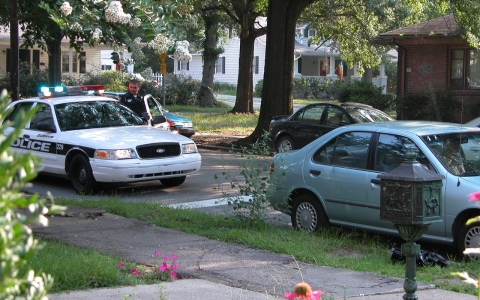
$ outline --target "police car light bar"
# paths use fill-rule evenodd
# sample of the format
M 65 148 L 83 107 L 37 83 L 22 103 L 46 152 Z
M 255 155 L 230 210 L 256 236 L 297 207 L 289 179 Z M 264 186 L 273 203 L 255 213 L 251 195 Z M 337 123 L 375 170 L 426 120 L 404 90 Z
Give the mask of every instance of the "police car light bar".
M 64 87 L 66 86 L 46 87 L 41 87 L 40 89 L 39 96 L 44 98 L 59 97 L 69 95 L 101 95 L 104 93 L 104 89 L 102 85 L 83 85 L 81 86 L 72 86 Z

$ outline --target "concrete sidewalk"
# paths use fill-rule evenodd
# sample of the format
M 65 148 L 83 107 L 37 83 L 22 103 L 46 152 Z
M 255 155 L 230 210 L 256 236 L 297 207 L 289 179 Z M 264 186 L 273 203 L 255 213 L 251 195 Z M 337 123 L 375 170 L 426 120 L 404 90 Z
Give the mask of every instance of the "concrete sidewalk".
M 251 248 L 236 244 L 222 242 L 169 229 L 157 227 L 141 221 L 110 214 L 100 210 L 69 207 L 65 216 L 49 216 L 49 227 L 32 227 L 36 236 L 52 239 L 80 247 L 86 247 L 122 257 L 126 260 L 141 264 L 150 265 L 154 263 L 152 256 L 157 250 L 165 254 L 177 254 L 180 267 L 178 271 L 179 279 L 154 285 L 90 290 L 48 295 L 50 299 L 66 300 L 71 299 L 193 299 L 197 300 L 218 299 L 282 299 L 285 292 L 293 290 L 295 284 L 303 280 L 309 283 L 315 291 L 319 289 L 325 293 L 323 299 L 402 299 L 404 279 L 387 277 L 378 274 L 325 267 L 320 267 L 298 262 L 290 256 Z M 436 289 L 432 286 L 419 282 L 416 294 L 419 299 L 455 300 L 475 300 L 475 296 L 457 293 Z

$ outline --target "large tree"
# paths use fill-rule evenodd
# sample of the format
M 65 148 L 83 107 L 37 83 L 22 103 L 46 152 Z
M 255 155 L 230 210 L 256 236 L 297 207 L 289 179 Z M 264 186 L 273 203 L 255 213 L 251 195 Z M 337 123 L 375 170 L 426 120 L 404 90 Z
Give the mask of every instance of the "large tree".
M 226 12 L 230 17 L 239 27 L 240 49 L 237 88 L 236 101 L 231 113 L 254 113 L 253 102 L 253 71 L 252 64 L 254 56 L 254 49 L 255 41 L 258 37 L 267 34 L 266 23 L 259 22 L 259 17 L 266 15 L 266 0 L 233 0 L 227 1 L 220 5 L 220 8 Z
M 293 69 L 295 30 L 298 20 L 303 11 L 311 4 L 319 2 L 335 5 L 336 1 L 314 0 L 287 0 L 281 1 L 269 0 L 268 9 L 268 20 L 265 69 L 262 96 L 262 101 L 258 123 L 253 133 L 248 137 L 246 141 L 256 141 L 268 128 L 272 116 L 291 114 L 293 110 Z M 480 44 L 480 20 L 478 16 L 480 12 L 480 6 L 477 1 L 451 0 L 441 0 L 433 2 L 428 0 L 405 0 L 401 2 L 409 7 L 412 12 L 421 12 L 427 15 L 433 15 L 441 13 L 453 12 L 458 23 L 461 24 L 463 37 L 474 47 L 478 48 Z M 364 39 L 370 35 L 362 34 L 363 30 L 369 30 L 378 25 L 378 18 L 374 17 L 375 5 L 389 1 L 373 0 L 360 1 L 366 9 L 355 17 L 346 15 L 342 26 L 349 26 L 357 32 L 355 38 L 359 40 Z M 365 50 L 354 43 L 350 43 L 342 49 L 342 56 L 352 52 L 352 57 L 358 57 L 358 62 L 368 65 L 369 58 L 354 54 Z M 325 21 L 329 22 L 329 15 L 325 15 Z M 384 22 L 392 22 L 390 19 Z

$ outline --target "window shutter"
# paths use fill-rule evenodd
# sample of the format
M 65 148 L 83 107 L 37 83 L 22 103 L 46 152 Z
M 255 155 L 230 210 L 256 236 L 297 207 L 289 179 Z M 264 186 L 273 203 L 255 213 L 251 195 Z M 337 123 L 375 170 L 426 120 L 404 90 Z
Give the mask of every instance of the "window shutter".
M 187 61 L 187 72 L 189 69 L 189 61 Z
M 222 57 L 222 74 L 225 74 L 225 57 Z
M 254 69 L 255 74 L 258 74 L 259 72 L 259 56 L 255 56 L 255 71 Z
M 177 61 L 177 70 L 180 71 L 181 69 L 180 61 Z
M 86 73 L 86 52 L 81 52 L 80 55 L 80 73 Z
M 40 66 L 40 50 L 33 50 L 33 65 L 38 69 Z
M 10 49 L 7 49 L 6 58 L 6 71 L 9 72 L 11 71 L 10 54 Z
M 302 58 L 299 58 L 298 61 L 298 73 L 301 74 L 302 72 Z

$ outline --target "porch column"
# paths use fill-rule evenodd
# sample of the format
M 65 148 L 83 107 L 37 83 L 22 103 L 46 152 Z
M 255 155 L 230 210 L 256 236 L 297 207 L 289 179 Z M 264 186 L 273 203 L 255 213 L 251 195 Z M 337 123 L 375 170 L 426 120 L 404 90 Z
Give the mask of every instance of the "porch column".
M 354 63 L 353 68 L 353 75 L 351 77 L 351 82 L 353 82 L 357 80 L 361 80 L 361 78 L 362 77 L 358 76 L 358 63 Z
M 385 74 L 385 66 L 382 62 L 382 64 L 380 64 L 380 74 L 373 82 L 376 86 L 381 87 L 382 87 L 382 93 L 385 94 L 386 94 L 387 90 L 387 77 Z
M 331 80 L 335 80 L 337 79 L 337 75 L 335 73 L 335 67 L 336 69 L 335 62 L 335 57 L 331 56 L 330 55 L 329 72 L 326 77 L 327 79 Z

